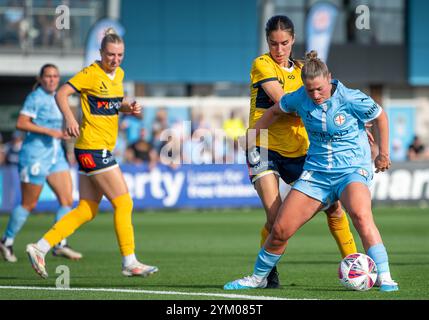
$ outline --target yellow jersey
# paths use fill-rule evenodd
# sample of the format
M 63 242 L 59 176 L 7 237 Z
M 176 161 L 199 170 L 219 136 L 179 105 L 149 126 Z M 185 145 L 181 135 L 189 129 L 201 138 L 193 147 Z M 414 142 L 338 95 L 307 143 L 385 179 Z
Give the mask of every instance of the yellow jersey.
M 123 84 L 124 72 L 119 66 L 116 70 L 113 80 L 107 75 L 97 62 L 95 62 L 82 70 L 67 82 L 81 95 L 81 102 L 83 117 L 79 136 L 76 142 L 75 147 L 79 149 L 85 149 L 94 150 L 105 149 L 112 151 L 115 146 L 118 133 L 118 116 L 124 94 L 123 91 Z
M 292 67 L 288 68 L 284 68 L 280 66 L 267 53 L 255 59 L 253 63 L 250 75 L 251 82 L 250 86 L 251 98 L 251 102 L 249 118 L 249 128 L 252 128 L 261 117 L 267 109 L 274 105 L 274 103 L 261 86 L 264 82 L 273 81 L 278 81 L 282 87 L 285 93 L 290 93 L 300 88 L 303 84 L 301 78 L 301 68 L 297 66 L 297 62 L 293 62 Z M 304 156 L 307 152 L 309 142 L 307 133 L 300 117 L 293 114 L 284 114 L 279 117 L 277 121 L 268 128 L 268 149 L 277 152 L 285 157 L 294 158 Z

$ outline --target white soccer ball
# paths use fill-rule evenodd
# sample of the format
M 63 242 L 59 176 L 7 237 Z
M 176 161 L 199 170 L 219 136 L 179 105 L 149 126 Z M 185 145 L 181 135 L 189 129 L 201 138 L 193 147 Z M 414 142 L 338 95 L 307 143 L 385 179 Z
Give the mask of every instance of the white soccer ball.
M 368 256 L 364 254 L 360 253 L 355 253 L 347 256 L 342 260 L 339 266 L 338 272 L 340 281 L 346 288 L 359 291 L 365 291 L 371 289 L 375 283 L 377 276 L 377 268 L 375 262 Z

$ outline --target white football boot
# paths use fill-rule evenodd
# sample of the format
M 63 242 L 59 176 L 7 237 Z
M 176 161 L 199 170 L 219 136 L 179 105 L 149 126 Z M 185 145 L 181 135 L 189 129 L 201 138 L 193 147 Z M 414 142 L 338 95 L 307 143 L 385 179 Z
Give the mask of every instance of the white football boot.
M 28 244 L 26 248 L 27 253 L 33 268 L 36 272 L 38 274 L 43 278 L 47 278 L 48 274 L 46 270 L 45 259 L 45 254 L 41 251 L 37 245 L 38 244 Z
M 4 259 L 5 260 L 8 262 L 14 263 L 18 260 L 16 256 L 14 255 L 13 248 L 12 246 L 6 246 L 1 240 L 0 243 L 0 252 Z
M 82 254 L 74 250 L 69 246 L 67 245 L 63 245 L 65 246 L 55 246 L 52 251 L 53 256 L 62 257 L 72 260 L 79 260 L 83 257 Z
M 391 278 L 390 274 L 386 276 L 382 276 L 385 274 L 379 274 L 376 281 L 374 285 L 374 287 L 379 287 L 379 291 L 383 292 L 387 292 L 398 291 L 399 289 L 398 283 L 397 283 L 393 280 Z
M 251 289 L 262 288 L 266 288 L 267 284 L 267 279 L 265 278 L 260 278 L 254 275 L 250 276 L 247 276 L 243 278 L 230 282 L 224 285 L 223 289 L 226 290 L 238 290 Z
M 146 265 L 136 260 L 136 261 L 129 266 L 125 267 L 122 268 L 122 274 L 129 277 L 136 276 L 146 277 L 155 273 L 159 271 L 158 267 Z

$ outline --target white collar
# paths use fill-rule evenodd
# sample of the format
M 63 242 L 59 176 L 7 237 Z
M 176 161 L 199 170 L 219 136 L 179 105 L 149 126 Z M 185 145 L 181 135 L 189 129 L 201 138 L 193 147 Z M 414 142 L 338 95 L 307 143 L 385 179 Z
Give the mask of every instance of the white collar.
M 291 67 L 282 67 L 282 69 L 287 70 L 285 71 L 292 72 L 294 70 L 295 66 L 294 62 L 293 61 L 289 59 L 288 61 L 291 63 Z

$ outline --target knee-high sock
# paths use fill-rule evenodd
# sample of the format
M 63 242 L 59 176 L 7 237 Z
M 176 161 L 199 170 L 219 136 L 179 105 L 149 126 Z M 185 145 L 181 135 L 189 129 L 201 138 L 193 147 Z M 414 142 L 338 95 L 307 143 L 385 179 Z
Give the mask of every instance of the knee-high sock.
M 60 242 L 60 241 L 74 233 L 74 231 L 82 225 L 91 220 L 95 217 L 98 211 L 98 203 L 93 201 L 82 199 L 79 203 L 77 207 L 69 212 L 48 231 L 43 237 L 49 244 L 52 247 Z
M 390 276 L 390 271 L 387 252 L 383 244 L 379 243 L 370 247 L 367 252 L 368 256 L 369 256 L 373 259 L 377 266 L 377 272 L 378 274 L 389 273 Z
M 13 240 L 22 228 L 26 221 L 29 215 L 29 211 L 20 205 L 16 207 L 15 207 L 12 212 L 10 216 L 8 224 L 5 232 L 4 237 L 8 242 L 8 246 L 13 244 Z
M 55 215 L 55 223 L 57 222 L 64 216 L 69 212 L 73 209 L 72 208 L 68 206 L 61 206 L 58 210 Z M 63 239 L 59 244 L 60 246 L 64 246 L 67 244 L 67 240 L 65 239 Z
M 120 196 L 112 200 L 112 204 L 114 208 L 114 223 L 116 235 L 120 250 L 122 256 L 126 256 L 134 254 L 135 247 L 134 240 L 134 232 L 132 222 L 132 217 L 133 201 L 128 193 Z
M 353 235 L 350 230 L 350 228 L 346 213 L 343 210 L 343 214 L 340 218 L 334 217 L 327 215 L 328 225 L 331 232 L 337 243 L 339 249 L 343 258 L 348 255 L 357 252 L 357 250 Z
M 73 209 L 72 208 L 68 206 L 61 206 L 56 213 L 55 218 L 55 222 L 57 222 L 64 216 L 69 212 Z
M 262 247 L 258 254 L 256 262 L 255 262 L 253 274 L 254 275 L 260 278 L 264 278 L 268 277 L 269 273 L 271 272 L 272 268 L 276 266 L 281 257 L 281 255 L 274 254 L 267 251 L 266 251 L 264 247 Z
M 270 233 L 266 228 L 265 225 L 261 230 L 261 234 L 260 232 L 261 238 L 260 247 L 264 247 L 263 246 Z

